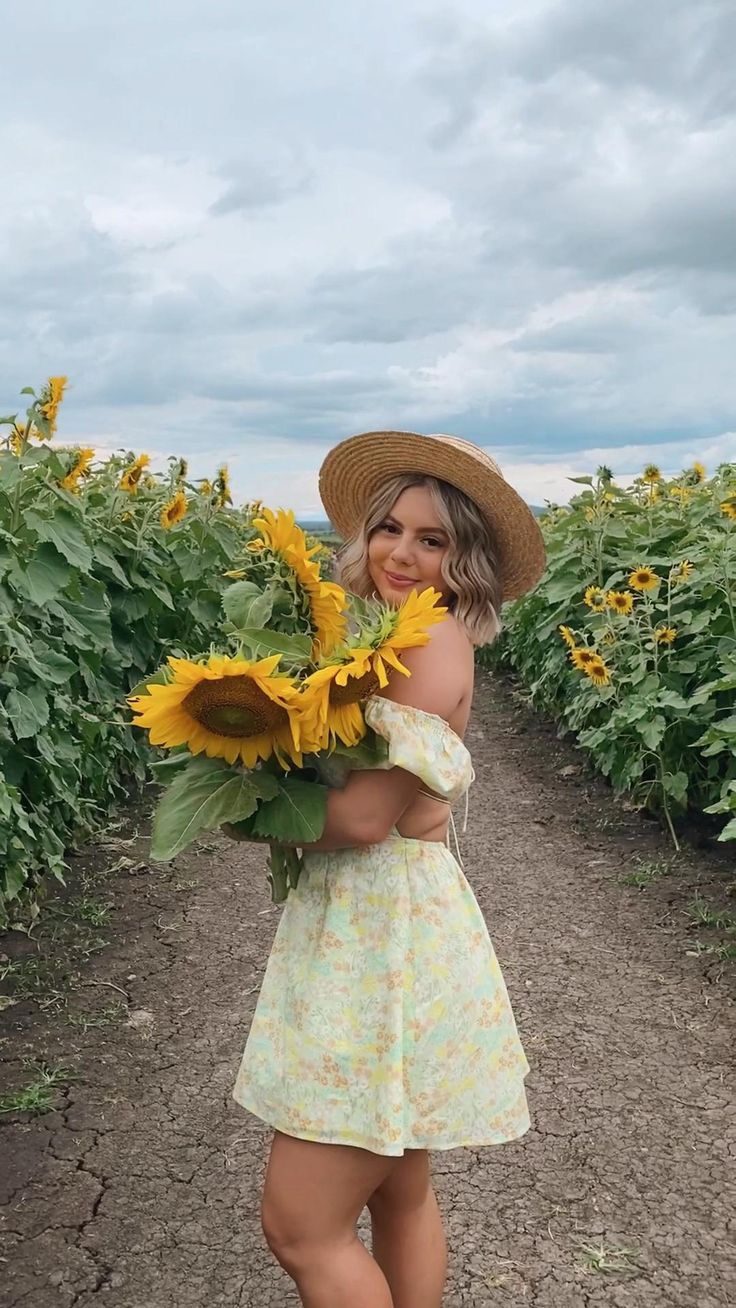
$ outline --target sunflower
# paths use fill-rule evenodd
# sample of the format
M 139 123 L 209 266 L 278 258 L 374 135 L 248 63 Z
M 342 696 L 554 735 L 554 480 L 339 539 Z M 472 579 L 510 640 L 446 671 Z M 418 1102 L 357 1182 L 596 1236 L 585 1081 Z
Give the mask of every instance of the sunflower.
M 289 676 L 274 674 L 281 656 L 277 654 L 256 662 L 211 653 L 205 663 L 195 663 L 187 659 L 168 657 L 173 676 L 167 684 L 150 684 L 145 695 L 128 697 L 135 716 L 133 725 L 149 730 L 151 743 L 169 748 L 185 745 L 192 754 L 204 753 L 211 758 L 223 757 L 231 764 L 239 759 L 250 768 L 274 755 L 282 767 L 289 768 L 293 762 L 301 766 L 302 724 L 305 699 Z
M 694 569 L 693 564 L 687 560 L 683 560 L 680 564 L 673 568 L 670 573 L 672 584 L 675 585 L 688 581 Z
M 648 484 L 653 485 L 662 479 L 662 475 L 660 470 L 655 464 L 648 464 L 644 469 L 641 477 L 642 481 Z
M 584 670 L 587 676 L 598 686 L 609 684 L 611 679 L 610 670 L 604 661 L 600 656 L 596 656 L 593 660 Z
M 681 503 L 684 504 L 688 501 L 692 494 L 692 488 L 690 487 L 679 485 L 674 485 L 669 488 L 670 495 L 680 499 Z
M 179 490 L 174 495 L 163 507 L 160 514 L 160 521 L 163 528 L 167 530 L 183 519 L 187 512 L 187 498 L 184 490 Z
M 720 504 L 720 508 L 722 513 L 731 520 L 736 520 L 736 494 L 734 494 Z
M 81 478 L 89 475 L 89 466 L 94 458 L 95 452 L 93 448 L 83 448 L 75 451 L 76 457 L 75 462 L 66 475 L 59 483 L 62 488 L 74 493 L 78 493 L 78 483 Z
M 575 667 L 581 671 L 587 671 L 588 667 L 600 657 L 595 650 L 585 647 L 571 649 L 570 653 L 570 657 Z
M 228 504 L 233 504 L 230 484 L 229 471 L 227 465 L 222 464 L 218 470 L 214 484 L 214 488 L 216 496 L 215 501 L 217 507 L 221 508 Z
M 575 647 L 575 638 L 570 628 L 565 625 L 559 625 L 558 630 L 565 644 L 571 649 Z
M 651 569 L 646 566 L 640 566 L 631 573 L 628 579 L 629 586 L 636 590 L 645 591 L 654 589 L 660 584 L 660 578 Z
M 127 493 L 132 494 L 136 493 L 144 470 L 150 462 L 150 456 L 144 452 L 138 456 L 124 471 L 120 479 L 119 487 Z
M 606 596 L 606 602 L 609 608 L 620 614 L 629 614 L 633 611 L 634 597 L 629 591 L 609 591 Z
M 428 627 L 444 619 L 448 609 L 437 605 L 441 593 L 429 588 L 422 592 L 413 591 L 398 608 L 383 610 L 375 633 L 370 643 L 347 650 L 340 658 L 318 669 L 305 679 L 305 685 L 314 695 L 312 706 L 313 733 L 319 739 L 319 748 L 327 748 L 337 737 L 348 745 L 355 744 L 365 733 L 365 725 L 360 704 L 388 684 L 387 666 L 406 676 L 411 675 L 398 656 L 403 650 L 424 645 L 429 641 Z
M 58 409 L 63 397 L 68 381 L 67 376 L 58 376 L 49 378 L 42 392 L 41 397 L 40 411 L 49 423 L 49 434 L 53 435 L 56 428 Z
M 345 612 L 347 600 L 344 590 L 337 584 L 321 580 L 319 565 L 313 559 L 317 546 L 308 547 L 303 530 L 297 525 L 292 511 L 280 510 L 276 513 L 265 507 L 260 516 L 254 519 L 253 525 L 261 534 L 260 539 L 249 542 L 246 548 L 251 552 L 260 552 L 266 547 L 281 557 L 294 574 L 309 603 L 309 618 L 313 634 L 313 660 L 328 654 L 344 639 L 347 627 Z
M 213 495 L 213 484 L 207 479 L 203 479 L 199 488 L 199 494 L 205 497 Z
M 24 426 L 19 429 L 18 425 L 15 425 L 8 438 L 8 447 L 11 452 L 18 456 L 22 455 L 25 445 Z
M 690 470 L 690 474 L 697 483 L 702 483 L 705 479 L 707 474 L 707 470 L 705 466 L 702 462 L 696 460 L 693 463 Z
M 584 603 L 593 610 L 599 612 L 603 611 L 606 606 L 606 597 L 605 593 L 599 586 L 591 585 L 586 590 L 584 596 Z
M 678 633 L 676 628 L 666 625 L 662 625 L 655 629 L 654 634 L 655 641 L 659 644 L 665 644 L 669 645 L 673 643 Z

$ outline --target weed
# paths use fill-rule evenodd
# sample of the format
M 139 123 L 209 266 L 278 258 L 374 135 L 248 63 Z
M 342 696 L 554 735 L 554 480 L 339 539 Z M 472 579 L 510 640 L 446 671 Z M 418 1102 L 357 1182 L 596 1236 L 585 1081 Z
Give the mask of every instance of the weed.
M 63 1067 L 51 1068 L 42 1062 L 27 1061 L 24 1065 L 35 1074 L 35 1078 L 18 1091 L 5 1096 L 0 1097 L 0 1113 L 24 1112 L 38 1114 L 51 1110 L 54 1105 L 54 1087 L 69 1080 L 69 1071 Z
M 697 894 L 693 902 L 687 907 L 692 925 L 703 926 L 736 933 L 736 916 L 726 910 L 716 910 Z
M 637 857 L 634 861 L 635 866 L 633 871 L 620 878 L 622 884 L 633 886 L 640 889 L 647 887 L 660 878 L 671 874 L 675 864 L 675 857 L 663 857 L 648 859 Z
M 580 1244 L 580 1262 L 584 1271 L 588 1273 L 628 1273 L 636 1271 L 635 1260 L 638 1255 L 639 1251 L 625 1248 L 618 1248 L 608 1247 L 602 1243 L 598 1245 L 590 1244 Z
M 84 1033 L 91 1028 L 102 1028 L 120 1022 L 128 1011 L 127 1006 L 121 1003 L 116 1003 L 107 1006 L 96 1013 L 69 1013 L 66 1019 L 70 1025 L 81 1028 Z
M 79 979 L 78 971 L 55 966 L 50 960 L 40 957 L 32 957 L 24 959 L 7 961 L 0 968 L 0 981 L 9 980 L 12 986 L 12 997 L 17 1000 L 33 1000 L 43 1009 L 58 1010 L 66 1005 L 68 992 L 73 989 Z

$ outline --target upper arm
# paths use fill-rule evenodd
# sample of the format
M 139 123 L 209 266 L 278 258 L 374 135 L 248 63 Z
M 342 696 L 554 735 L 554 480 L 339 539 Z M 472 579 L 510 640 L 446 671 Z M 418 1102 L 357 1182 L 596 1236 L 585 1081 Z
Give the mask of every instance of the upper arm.
M 462 699 L 465 688 L 466 663 L 459 633 L 453 621 L 447 620 L 430 629 L 430 640 L 426 645 L 406 650 L 401 655 L 401 661 L 411 674 L 408 678 L 394 671 L 390 675 L 386 695 L 391 700 L 434 714 L 448 720 Z

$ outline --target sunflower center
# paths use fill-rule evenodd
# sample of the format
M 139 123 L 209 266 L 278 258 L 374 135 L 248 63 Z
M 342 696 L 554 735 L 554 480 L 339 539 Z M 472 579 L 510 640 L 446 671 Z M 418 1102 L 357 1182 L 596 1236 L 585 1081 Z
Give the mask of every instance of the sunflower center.
M 272 733 L 285 725 L 288 721 L 287 711 L 268 697 L 251 678 L 244 676 L 231 676 L 216 681 L 203 680 L 192 689 L 183 701 L 183 705 L 191 716 L 204 727 L 219 735 L 240 738 Z
M 345 686 L 337 685 L 333 679 L 330 686 L 329 701 L 331 705 L 340 706 L 365 700 L 379 689 L 379 681 L 375 672 L 370 670 L 359 677 L 349 678 Z

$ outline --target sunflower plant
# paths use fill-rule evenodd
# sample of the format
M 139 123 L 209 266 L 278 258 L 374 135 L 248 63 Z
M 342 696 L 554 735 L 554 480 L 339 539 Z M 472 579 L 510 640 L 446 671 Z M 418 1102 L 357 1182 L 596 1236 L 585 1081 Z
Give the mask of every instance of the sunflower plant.
M 158 805 L 153 824 L 152 853 L 155 859 L 170 860 L 204 831 L 222 827 L 235 838 L 266 841 L 271 847 L 269 874 L 273 902 L 281 902 L 298 880 L 301 868 L 300 846 L 317 840 L 324 830 L 328 787 L 344 785 L 352 768 L 378 766 L 387 758 L 387 744 L 367 727 L 362 704 L 387 684 L 390 670 L 410 675 L 401 660 L 401 651 L 427 643 L 429 627 L 446 616 L 437 591 L 412 592 L 399 608 L 351 597 L 337 584 L 323 576 L 319 544 L 310 542 L 290 511 L 272 511 L 257 503 L 243 528 L 241 550 L 226 575 L 232 583 L 223 593 L 219 640 L 208 651 L 187 659 L 174 655 L 129 695 L 134 725 L 148 730 L 151 744 L 171 750 L 169 757 L 154 765 L 160 776 L 172 778 Z

